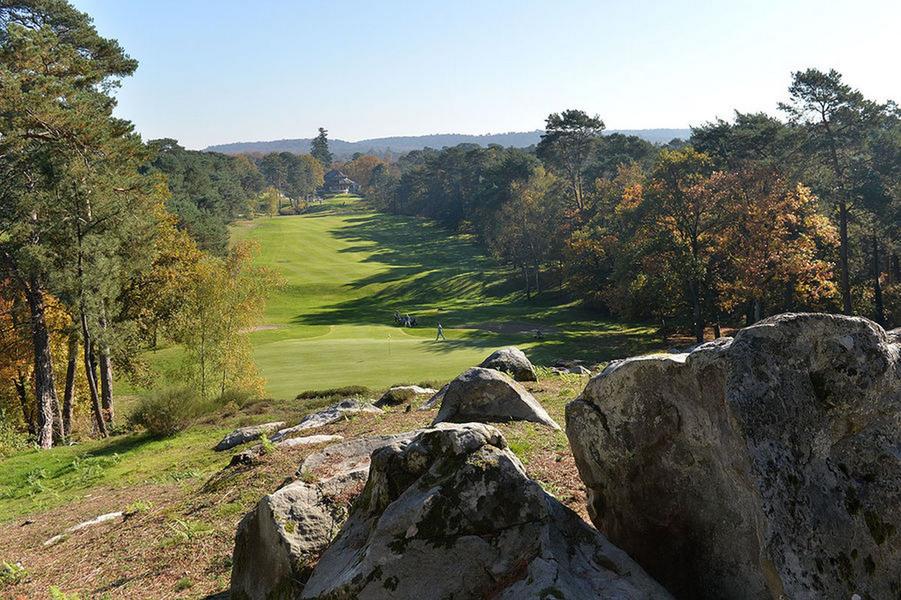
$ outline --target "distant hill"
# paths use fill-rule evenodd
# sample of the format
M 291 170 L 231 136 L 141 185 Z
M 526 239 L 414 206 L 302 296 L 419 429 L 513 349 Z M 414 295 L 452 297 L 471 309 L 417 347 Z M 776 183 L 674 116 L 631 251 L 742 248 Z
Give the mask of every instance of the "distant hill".
M 337 139 L 329 139 L 330 150 L 339 158 L 345 158 L 357 152 L 382 154 L 388 152 L 399 154 L 428 147 L 438 149 L 465 143 L 470 143 L 486 146 L 493 144 L 516 147 L 526 147 L 537 144 L 543 131 L 537 130 L 528 132 L 515 132 L 479 135 L 453 134 L 437 134 L 417 136 L 401 136 L 367 139 L 353 142 Z M 282 152 L 309 153 L 311 138 L 265 141 L 228 143 L 210 146 L 205 150 L 229 154 Z M 656 129 L 622 130 L 609 130 L 604 133 L 620 133 L 626 135 L 634 135 L 653 143 L 664 144 L 675 138 L 688 139 L 691 129 L 662 128 Z

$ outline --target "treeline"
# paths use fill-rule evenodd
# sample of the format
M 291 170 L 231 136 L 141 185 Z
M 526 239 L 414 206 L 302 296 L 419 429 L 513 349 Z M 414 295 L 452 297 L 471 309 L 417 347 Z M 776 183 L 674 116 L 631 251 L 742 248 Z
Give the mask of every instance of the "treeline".
M 283 204 L 292 212 L 300 212 L 304 204 L 323 184 L 324 164 L 309 154 L 300 155 L 284 152 L 256 156 L 244 155 L 232 156 L 216 153 L 186 150 L 173 139 L 160 139 L 147 143 L 153 157 L 140 171 L 145 175 L 161 174 L 165 176 L 170 194 L 166 202 L 166 209 L 176 216 L 178 227 L 188 232 L 201 249 L 223 256 L 228 248 L 228 225 L 236 219 L 252 217 L 256 214 L 279 214 Z
M 225 223 L 254 211 L 254 200 L 268 180 L 252 160 L 186 151 L 169 139 L 144 145 L 129 122 L 114 117 L 111 90 L 138 66 L 115 41 L 98 36 L 89 18 L 62 1 L 0 3 L 0 454 L 29 436 L 43 449 L 70 439 L 80 427 L 82 434 L 108 435 L 119 423 L 114 405 L 114 384 L 124 378 L 143 384 L 157 383 L 162 374 L 150 374 L 141 357 L 161 340 L 182 346 L 184 354 L 171 379 L 191 389 L 191 398 L 210 399 L 234 392 L 261 394 L 262 382 L 254 369 L 245 332 L 260 315 L 267 290 L 277 283 L 271 273 L 252 266 L 253 248 L 244 244 L 228 248 Z
M 901 212 L 901 117 L 895 103 L 877 103 L 843 82 L 841 74 L 812 69 L 796 73 L 782 105 L 783 119 L 764 114 L 737 114 L 732 121 L 717 120 L 692 130 L 691 139 L 657 147 L 633 136 L 602 136 L 603 120 L 574 109 L 549 116 L 540 144 L 528 149 L 460 145 L 450 148 L 410 152 L 392 165 L 372 160 L 364 189 L 371 203 L 384 211 L 433 218 L 450 229 L 475 234 L 493 254 L 519 272 L 526 295 L 539 292 L 548 277 L 585 303 L 614 316 L 660 323 L 666 328 L 689 330 L 700 341 L 709 325 L 751 323 L 766 315 L 791 310 L 820 310 L 864 315 L 890 327 L 901 324 L 901 281 L 899 239 Z

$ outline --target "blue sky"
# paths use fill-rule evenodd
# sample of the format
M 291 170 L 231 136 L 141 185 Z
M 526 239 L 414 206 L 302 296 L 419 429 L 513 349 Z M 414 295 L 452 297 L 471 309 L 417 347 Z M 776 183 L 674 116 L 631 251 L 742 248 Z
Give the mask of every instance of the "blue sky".
M 785 97 L 791 71 L 812 66 L 838 69 L 870 98 L 901 100 L 901 68 L 899 62 L 901 3 L 896 0 L 820 1 L 554 1 L 504 0 L 416 1 L 74 0 L 76 6 L 92 15 L 101 34 L 118 39 L 141 66 L 119 91 L 119 115 L 132 120 L 145 138 L 174 137 L 192 149 L 218 143 L 313 136 L 320 125 L 329 129 L 331 136 L 351 140 L 392 135 L 520 131 L 540 128 L 547 113 L 575 107 L 600 114 L 609 128 L 685 127 L 732 114 L 732 110 L 776 112 L 776 103 Z

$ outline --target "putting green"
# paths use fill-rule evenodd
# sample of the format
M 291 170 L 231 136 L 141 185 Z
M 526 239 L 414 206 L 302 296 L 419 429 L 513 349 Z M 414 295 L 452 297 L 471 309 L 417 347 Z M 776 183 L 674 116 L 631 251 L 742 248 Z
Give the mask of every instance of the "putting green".
M 598 321 L 593 315 L 564 302 L 559 294 L 549 293 L 527 302 L 514 282 L 465 237 L 453 235 L 421 219 L 396 217 L 371 211 L 358 198 L 338 197 L 327 201 L 303 215 L 262 218 L 233 227 L 233 239 L 255 239 L 260 245 L 259 263 L 278 269 L 287 285 L 273 294 L 267 305 L 266 322 L 251 334 L 257 365 L 267 382 L 267 393 L 275 398 L 289 398 L 304 390 L 356 385 L 383 387 L 396 383 L 448 379 L 480 361 L 495 348 L 516 343 L 540 363 L 558 357 L 604 360 L 653 348 L 652 328 Z M 418 328 L 403 328 L 393 325 L 394 311 L 416 315 Z M 447 340 L 435 341 L 437 323 L 442 322 Z

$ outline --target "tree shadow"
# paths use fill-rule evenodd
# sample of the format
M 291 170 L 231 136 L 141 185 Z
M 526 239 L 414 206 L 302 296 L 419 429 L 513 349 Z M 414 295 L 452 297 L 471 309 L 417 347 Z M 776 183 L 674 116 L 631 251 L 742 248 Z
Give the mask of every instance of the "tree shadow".
M 345 219 L 329 233 L 335 238 L 350 244 L 339 252 L 368 254 L 362 262 L 382 265 L 380 272 L 348 281 L 342 285 L 356 291 L 356 297 L 296 316 L 290 322 L 302 325 L 392 325 L 394 312 L 416 316 L 419 326 L 434 329 L 440 321 L 443 327 L 470 330 L 458 337 L 426 346 L 426 351 L 444 353 L 466 347 L 495 347 L 502 344 L 532 344 L 530 352 L 540 363 L 559 358 L 578 358 L 601 361 L 650 351 L 660 347 L 647 326 L 611 323 L 586 309 L 575 306 L 561 290 L 550 290 L 527 301 L 521 292 L 519 283 L 510 272 L 485 255 L 470 237 L 451 234 L 427 220 L 366 212 Z M 503 327 L 485 328 L 482 324 L 521 324 L 520 331 L 503 331 Z M 358 294 L 371 286 L 373 291 L 363 296 Z M 537 340 L 533 330 L 542 330 L 542 337 Z

